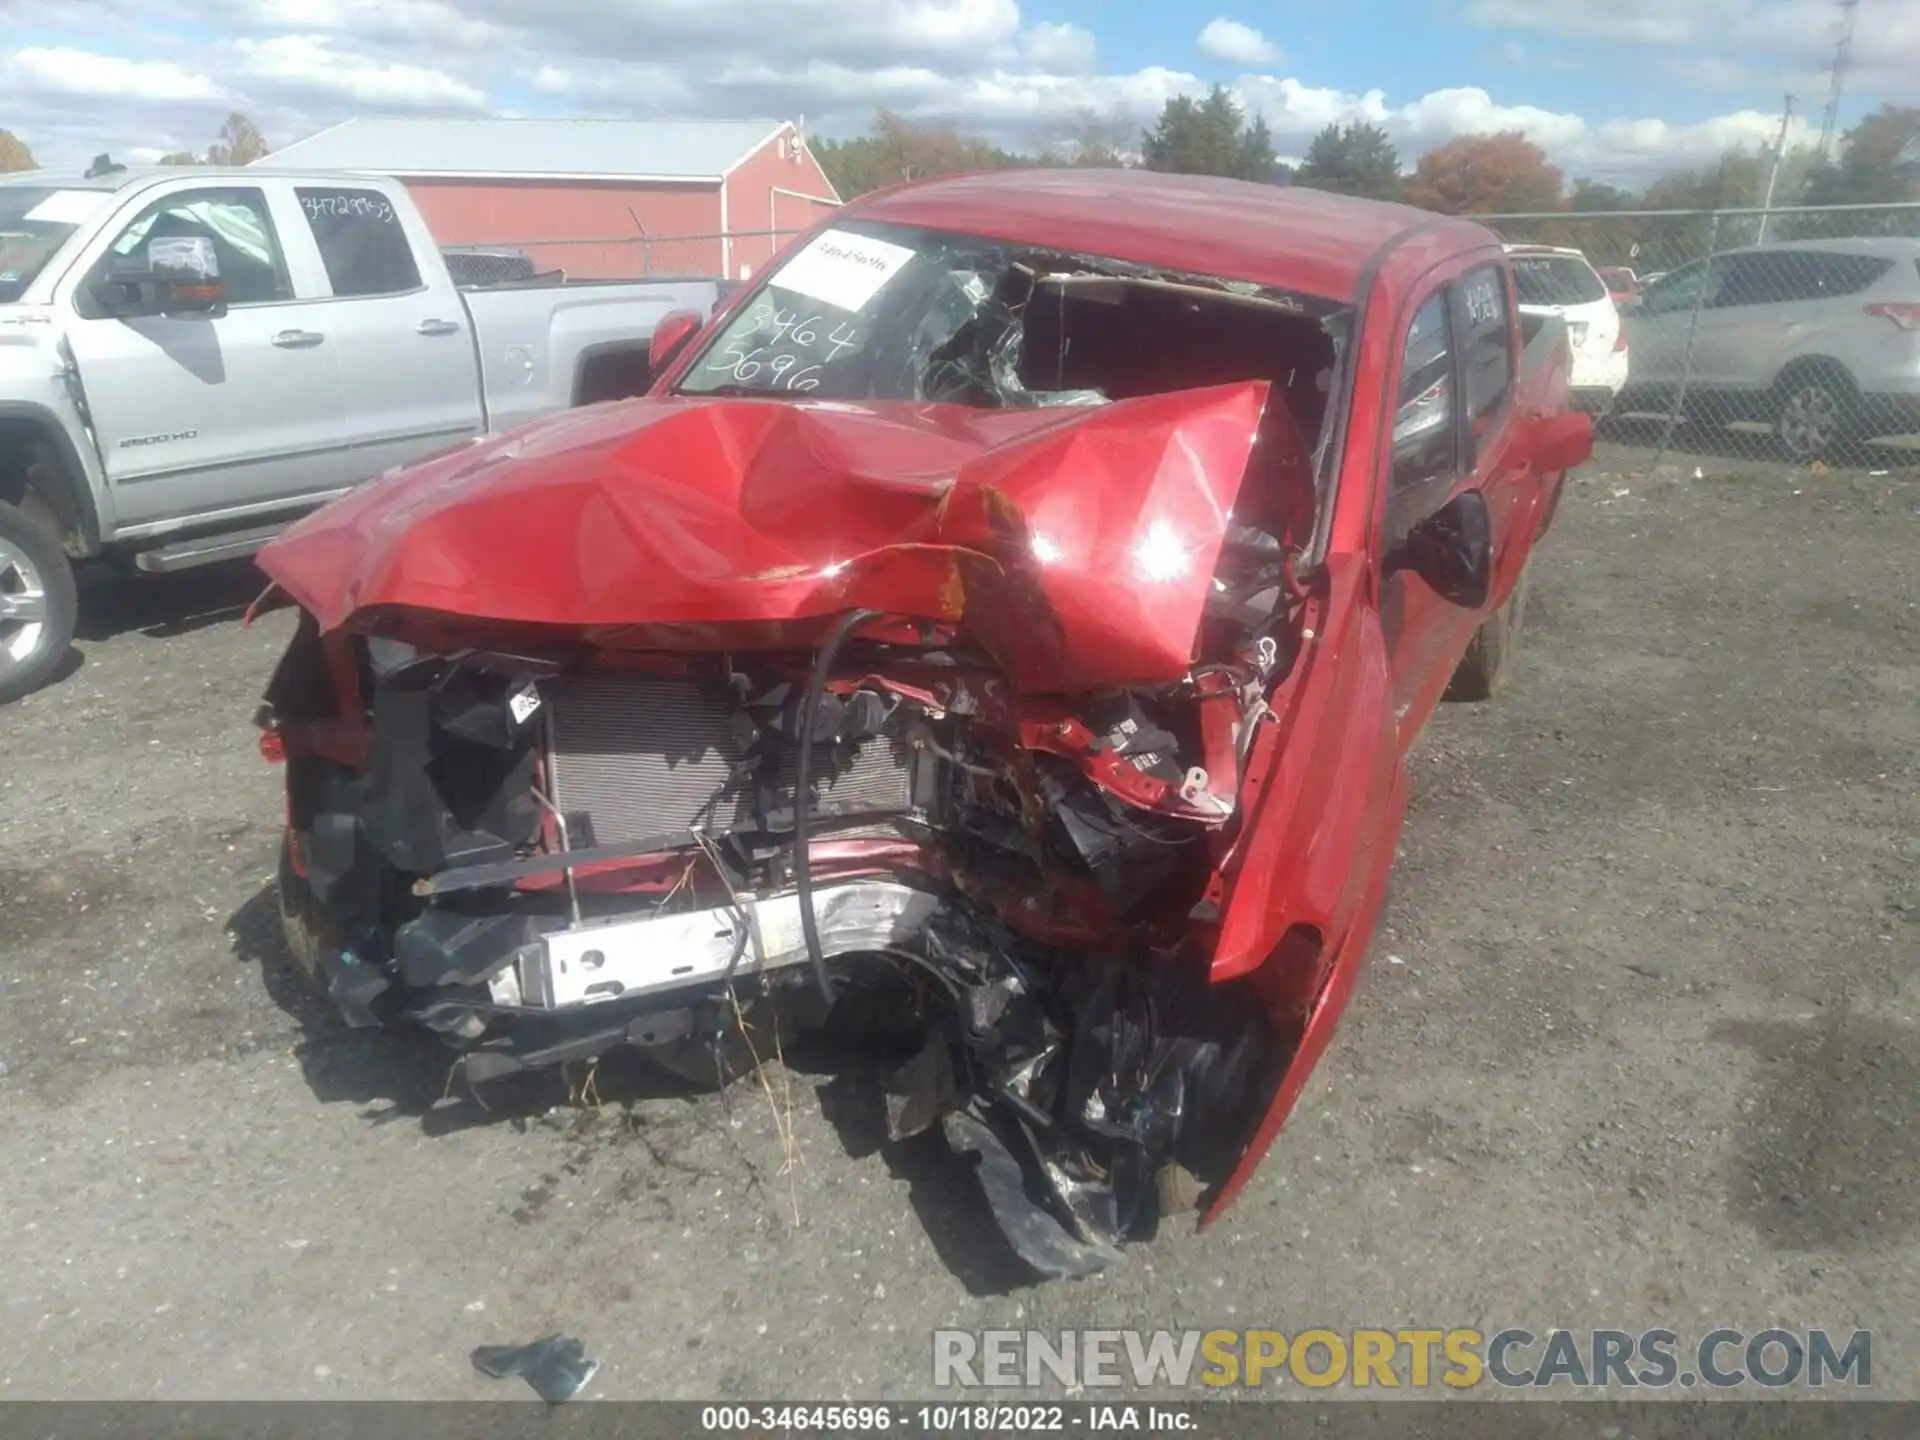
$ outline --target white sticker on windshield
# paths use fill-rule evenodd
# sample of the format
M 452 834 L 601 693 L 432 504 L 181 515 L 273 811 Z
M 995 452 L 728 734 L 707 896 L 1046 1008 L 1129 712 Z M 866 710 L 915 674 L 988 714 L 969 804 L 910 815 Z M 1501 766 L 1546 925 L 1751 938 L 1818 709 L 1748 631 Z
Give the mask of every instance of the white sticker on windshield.
M 515 724 L 524 724 L 540 707 L 541 701 L 537 688 L 530 683 L 509 697 L 508 708 Z
M 916 254 L 911 248 L 837 229 L 823 232 L 779 270 L 772 283 L 776 286 L 851 312 L 859 312 Z
M 54 224 L 77 225 L 84 223 L 112 200 L 112 192 L 93 190 L 66 190 L 53 192 L 24 214 L 23 220 Z

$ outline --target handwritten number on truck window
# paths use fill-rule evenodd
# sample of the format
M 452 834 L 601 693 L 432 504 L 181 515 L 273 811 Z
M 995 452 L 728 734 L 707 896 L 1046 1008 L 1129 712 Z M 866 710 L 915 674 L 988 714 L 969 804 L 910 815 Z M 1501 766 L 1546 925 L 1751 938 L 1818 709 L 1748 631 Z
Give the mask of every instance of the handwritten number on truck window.
M 336 299 L 408 293 L 422 288 L 422 279 L 409 241 L 391 202 L 377 190 L 363 189 L 303 188 L 294 191 L 322 258 L 333 293 Z
M 375 224 L 397 224 L 397 218 L 389 202 L 377 195 L 362 192 L 318 193 L 302 190 L 298 198 L 308 219 L 317 220 L 326 217 L 363 219 Z
M 1500 303 L 1497 280 L 1490 273 L 1483 278 L 1469 283 L 1465 290 L 1466 306 L 1470 322 L 1477 327 L 1504 321 L 1503 308 Z
M 841 352 L 858 344 L 861 338 L 856 330 L 849 324 L 844 322 L 834 328 L 828 338 L 829 344 L 833 347 L 827 359 L 831 360 L 838 357 Z
M 759 379 L 773 389 L 807 393 L 819 388 L 823 366 L 862 344 L 864 338 L 856 324 L 849 321 L 832 322 L 822 313 L 785 308 L 761 299 L 744 314 L 741 338 L 729 341 L 703 368 L 744 384 Z M 752 345 L 756 339 L 766 343 Z

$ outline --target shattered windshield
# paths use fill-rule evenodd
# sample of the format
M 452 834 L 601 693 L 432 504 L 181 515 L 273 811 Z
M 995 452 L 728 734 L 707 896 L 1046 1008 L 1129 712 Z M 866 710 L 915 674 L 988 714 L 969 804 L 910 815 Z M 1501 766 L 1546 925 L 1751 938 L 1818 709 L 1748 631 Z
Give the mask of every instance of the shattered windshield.
M 962 403 L 987 408 L 1088 404 L 1238 379 L 1265 378 L 1298 392 L 1317 429 L 1346 309 L 1335 302 L 1228 279 L 1164 271 L 1120 261 L 914 227 L 850 221 L 823 232 L 785 262 L 708 345 L 677 386 L 678 393 Z

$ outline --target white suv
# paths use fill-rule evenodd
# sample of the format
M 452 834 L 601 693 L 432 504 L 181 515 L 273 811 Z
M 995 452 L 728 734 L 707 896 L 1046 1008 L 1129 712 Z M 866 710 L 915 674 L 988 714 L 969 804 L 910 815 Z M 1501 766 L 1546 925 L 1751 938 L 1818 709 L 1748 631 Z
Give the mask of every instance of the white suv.
M 1519 311 L 1522 315 L 1557 316 L 1565 320 L 1571 349 L 1571 398 L 1575 407 L 1598 415 L 1608 412 L 1628 379 L 1629 361 L 1626 335 L 1607 285 L 1579 250 L 1541 245 L 1512 244 L 1504 246 L 1514 270 Z

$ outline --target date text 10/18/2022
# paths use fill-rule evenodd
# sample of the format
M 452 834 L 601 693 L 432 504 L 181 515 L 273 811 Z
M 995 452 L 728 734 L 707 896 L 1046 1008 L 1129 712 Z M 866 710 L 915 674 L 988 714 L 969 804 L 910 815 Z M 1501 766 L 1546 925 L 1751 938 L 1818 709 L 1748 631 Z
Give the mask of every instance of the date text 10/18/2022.
M 1069 1407 L 1059 1404 L 862 1404 L 705 1406 L 701 1412 L 701 1430 L 716 1433 L 748 1433 L 818 1431 L 842 1433 L 899 1431 L 913 1434 L 1096 1431 L 1191 1432 L 1198 1426 L 1197 1414 L 1181 1406 L 1126 1403 Z

